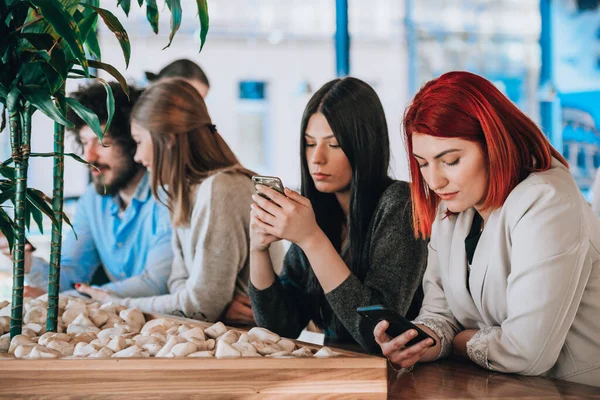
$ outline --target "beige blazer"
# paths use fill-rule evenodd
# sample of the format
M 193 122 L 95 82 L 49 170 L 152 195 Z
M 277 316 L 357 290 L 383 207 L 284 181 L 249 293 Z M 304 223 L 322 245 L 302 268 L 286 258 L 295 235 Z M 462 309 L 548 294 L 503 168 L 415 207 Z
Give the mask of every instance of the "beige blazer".
M 528 375 L 542 375 L 600 386 L 600 223 L 582 197 L 569 170 L 554 159 L 551 170 L 531 174 L 512 191 L 502 207 L 492 213 L 484 229 L 475 252 L 467 288 L 467 264 L 464 240 L 469 233 L 475 210 L 471 209 L 454 216 L 446 217 L 441 211 L 433 226 L 427 270 L 424 279 L 425 299 L 417 321 L 431 328 L 441 338 L 442 356 L 450 354 L 453 336 L 464 328 L 481 330 L 467 343 L 468 356 L 476 363 L 491 370 Z

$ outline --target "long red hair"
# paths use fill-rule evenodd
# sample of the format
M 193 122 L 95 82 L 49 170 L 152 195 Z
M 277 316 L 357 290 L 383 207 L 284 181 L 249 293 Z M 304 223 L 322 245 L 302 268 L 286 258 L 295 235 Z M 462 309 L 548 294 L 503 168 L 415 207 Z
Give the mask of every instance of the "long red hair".
M 486 157 L 489 180 L 488 189 L 482 208 L 489 209 L 496 209 L 502 206 L 510 192 L 532 172 L 549 170 L 553 157 L 568 167 L 567 161 L 550 144 L 536 124 L 522 112 L 489 81 L 472 73 L 459 71 L 447 73 L 426 83 L 416 95 L 406 110 L 403 125 L 408 152 L 411 178 L 413 219 L 413 226 L 416 237 L 426 238 L 430 236 L 440 199 L 427 185 L 422 176 L 417 162 L 413 156 L 412 134 L 424 134 L 442 138 L 459 138 L 478 143 Z

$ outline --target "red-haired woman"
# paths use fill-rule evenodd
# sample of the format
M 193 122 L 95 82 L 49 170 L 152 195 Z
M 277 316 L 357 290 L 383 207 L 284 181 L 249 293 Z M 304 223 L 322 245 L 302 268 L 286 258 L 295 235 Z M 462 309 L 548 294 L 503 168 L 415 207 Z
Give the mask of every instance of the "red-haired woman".
M 430 238 L 428 265 L 424 279 L 425 298 L 416 324 L 438 341 L 434 347 L 428 339 L 404 348 L 415 332 L 408 331 L 393 340 L 386 335 L 387 321 L 379 322 L 373 334 L 390 361 L 403 368 L 410 368 L 416 363 L 436 360 L 451 353 L 467 357 L 482 367 L 496 371 L 529 375 L 542 375 L 600 386 L 600 224 L 581 195 L 564 159 L 548 142 L 538 127 L 486 79 L 467 72 L 451 72 L 427 83 L 418 93 L 406 111 L 404 125 L 412 179 L 414 229 L 417 236 Z

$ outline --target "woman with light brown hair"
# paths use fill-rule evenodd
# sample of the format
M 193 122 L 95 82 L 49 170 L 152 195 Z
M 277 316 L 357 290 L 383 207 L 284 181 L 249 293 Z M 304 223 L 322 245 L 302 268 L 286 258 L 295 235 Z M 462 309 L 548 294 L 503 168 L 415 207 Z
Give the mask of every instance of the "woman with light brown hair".
M 168 285 L 170 294 L 143 298 L 114 298 L 108 293 L 82 285 L 78 290 L 102 301 L 112 301 L 147 312 L 182 314 L 187 317 L 211 321 L 218 320 L 233 299 L 243 299 L 248 292 L 249 262 L 249 209 L 254 188 L 251 180 L 252 172 L 244 168 L 216 129 L 212 122 L 203 99 L 193 86 L 181 79 L 164 79 L 149 87 L 139 99 L 132 113 L 132 135 L 137 144 L 135 159 L 151 172 L 151 187 L 153 195 L 169 208 L 173 227 L 173 247 L 174 259 Z M 245 323 L 254 322 L 251 309 L 235 302 L 229 308 L 225 319 L 231 322 Z

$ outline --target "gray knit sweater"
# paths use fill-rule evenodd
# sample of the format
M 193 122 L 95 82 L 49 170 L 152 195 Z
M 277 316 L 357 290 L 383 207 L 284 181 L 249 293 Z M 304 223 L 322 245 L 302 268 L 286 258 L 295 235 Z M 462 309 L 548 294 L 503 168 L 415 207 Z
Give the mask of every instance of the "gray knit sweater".
M 173 233 L 173 251 L 174 255 L 171 274 L 168 282 L 169 294 L 160 296 L 137 298 L 113 299 L 118 303 L 131 307 L 137 307 L 143 311 L 182 315 L 188 317 L 216 322 L 236 293 L 247 294 L 249 271 L 249 219 L 251 199 L 254 190 L 251 178 L 239 173 L 219 173 L 204 180 L 195 190 L 195 202 L 189 226 L 174 228 Z
M 340 342 L 357 342 L 368 352 L 380 352 L 373 336 L 373 324 L 356 314 L 356 308 L 369 305 L 382 304 L 411 319 L 418 314 L 423 297 L 421 284 L 427 261 L 427 242 L 415 239 L 412 227 L 412 221 L 409 184 L 397 181 L 390 185 L 384 192 L 374 213 L 367 237 L 368 271 L 363 281 L 353 274 L 336 288 L 325 295 L 322 301 L 328 303 L 333 312 L 329 319 L 323 321 L 326 340 Z M 263 290 L 258 290 L 250 284 L 250 292 L 255 318 L 259 326 L 267 328 L 285 337 L 296 338 L 311 319 L 320 321 L 322 304 L 307 294 L 306 281 L 310 265 L 306 256 L 298 246 L 292 245 L 286 254 L 282 272 L 271 286 Z

